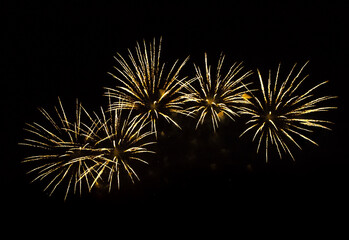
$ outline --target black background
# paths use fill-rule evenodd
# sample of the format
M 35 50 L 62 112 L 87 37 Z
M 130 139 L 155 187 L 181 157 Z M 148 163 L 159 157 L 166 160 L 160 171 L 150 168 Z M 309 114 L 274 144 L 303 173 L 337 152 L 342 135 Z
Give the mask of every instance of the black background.
M 2 8 L 5 26 L 2 30 L 5 43 L 1 45 L 3 61 L 1 79 L 2 98 L 1 169 L 3 210 L 12 209 L 6 216 L 10 223 L 28 225 L 33 217 L 40 219 L 40 224 L 50 222 L 63 216 L 72 224 L 84 220 L 94 225 L 98 215 L 106 222 L 106 216 L 113 215 L 116 223 L 148 222 L 147 216 L 153 216 L 158 222 L 167 223 L 171 218 L 179 221 L 168 226 L 178 228 L 199 220 L 208 224 L 228 218 L 227 224 L 234 220 L 245 226 L 264 225 L 269 217 L 274 227 L 278 224 L 295 228 L 307 228 L 310 223 L 322 224 L 313 231 L 320 231 L 331 225 L 336 226 L 336 231 L 345 228 L 348 210 L 349 168 L 347 149 L 349 132 L 346 112 L 347 94 L 347 6 L 330 1 L 297 2 L 271 1 L 196 1 L 181 3 L 176 1 L 159 3 L 155 1 L 118 1 L 87 3 L 83 1 L 68 4 L 30 1 L 25 3 L 11 2 Z M 311 60 L 305 72 L 310 74 L 309 82 L 331 81 L 316 93 L 339 96 L 329 104 L 339 106 L 337 110 L 329 112 L 324 116 L 335 123 L 332 131 L 320 131 L 314 134 L 320 148 L 302 141 L 303 151 L 295 151 L 296 163 L 288 158 L 282 159 L 272 158 L 268 164 L 255 151 L 256 145 L 247 138 L 237 138 L 243 130 L 242 122 L 224 122 L 215 135 L 207 125 L 194 132 L 195 124 L 183 119 L 183 132 L 169 126 L 168 136 L 162 138 L 157 147 L 158 154 L 136 184 L 125 183 L 120 190 L 109 194 L 98 192 L 81 196 L 72 196 L 65 202 L 59 192 L 51 197 L 42 192 L 43 185 L 37 182 L 30 185 L 31 175 L 25 175 L 29 167 L 20 163 L 27 149 L 16 144 L 23 139 L 23 123 L 42 120 L 36 108 L 41 107 L 52 111 L 59 95 L 67 109 L 74 108 L 75 99 L 79 98 L 86 107 L 92 111 L 106 103 L 102 87 L 113 87 L 113 80 L 107 73 L 115 63 L 113 56 L 118 52 L 126 56 L 128 48 L 133 49 L 136 41 L 149 40 L 163 36 L 162 59 L 169 64 L 190 55 L 190 61 L 183 70 L 183 74 L 193 74 L 193 62 L 202 64 L 205 51 L 214 65 L 222 51 L 227 55 L 226 64 L 243 60 L 246 69 L 259 69 L 266 75 L 269 68 L 275 72 L 280 61 L 285 75 L 296 61 L 300 64 Z M 292 223 L 282 224 L 286 219 L 294 219 Z

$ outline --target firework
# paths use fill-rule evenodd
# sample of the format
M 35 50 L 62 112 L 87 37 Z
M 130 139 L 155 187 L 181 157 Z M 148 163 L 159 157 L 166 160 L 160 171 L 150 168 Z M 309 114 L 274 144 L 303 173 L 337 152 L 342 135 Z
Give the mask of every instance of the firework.
M 33 181 L 46 179 L 48 183 L 43 191 L 50 190 L 50 196 L 60 184 L 65 186 L 65 200 L 70 191 L 81 193 L 84 185 L 91 191 L 92 187 L 99 181 L 103 181 L 104 173 L 109 171 L 107 179 L 111 189 L 113 175 L 117 175 L 117 180 L 119 180 L 120 168 L 125 169 L 133 182 L 133 176 L 138 177 L 133 169 L 130 165 L 132 161 L 139 161 L 144 162 L 139 155 L 140 153 L 151 152 L 146 149 L 146 145 L 153 144 L 150 142 L 142 141 L 151 134 L 150 132 L 140 133 L 139 122 L 129 123 L 128 118 L 125 120 L 121 120 L 121 110 L 110 112 L 108 119 L 102 108 L 102 118 L 95 114 L 91 116 L 82 106 L 77 100 L 76 104 L 75 119 L 69 120 L 63 106 L 59 98 L 59 108 L 55 107 L 56 115 L 50 115 L 45 109 L 39 108 L 46 120 L 46 124 L 42 125 L 35 122 L 30 124 L 26 124 L 25 130 L 30 133 L 33 137 L 24 139 L 21 145 L 29 146 L 39 150 L 39 154 L 31 156 L 25 158 L 23 162 L 29 162 L 33 163 L 35 167 L 27 173 L 37 173 L 37 176 Z
M 121 84 L 113 88 L 107 88 L 106 95 L 117 100 L 110 105 L 111 109 L 116 109 L 120 108 L 127 109 L 133 109 L 136 115 L 134 119 L 140 119 L 144 122 L 150 121 L 152 129 L 157 137 L 157 123 L 160 117 L 180 128 L 178 124 L 173 118 L 173 114 L 184 114 L 183 106 L 183 94 L 181 90 L 187 83 L 184 78 L 179 78 L 179 73 L 189 58 L 186 58 L 180 65 L 178 60 L 174 63 L 168 72 L 165 71 L 165 64 L 160 62 L 161 44 L 161 37 L 157 48 L 155 38 L 153 44 L 149 43 L 149 50 L 144 40 L 143 43 L 143 48 L 137 43 L 135 56 L 129 49 L 129 62 L 118 53 L 115 58 L 120 67 L 114 67 L 119 75 L 109 73 Z
M 147 149 L 149 145 L 155 144 L 155 142 L 149 141 L 149 137 L 154 133 L 151 131 L 142 131 L 146 125 L 142 122 L 142 119 L 134 120 L 130 121 L 130 116 L 133 114 L 131 110 L 125 120 L 122 116 L 122 110 L 116 109 L 105 113 L 101 107 L 102 116 L 100 118 L 96 113 L 97 122 L 99 127 L 96 136 L 98 136 L 94 146 L 101 153 L 98 157 L 99 166 L 96 170 L 98 173 L 92 185 L 93 186 L 101 176 L 106 176 L 107 181 L 109 184 L 109 191 L 110 191 L 114 181 L 115 176 L 118 188 L 120 188 L 120 172 L 125 171 L 134 184 L 134 177 L 139 180 L 138 176 L 132 165 L 138 162 L 147 164 L 149 163 L 142 158 L 145 153 L 156 153 Z M 110 115 L 107 118 L 106 115 Z
M 329 106 L 318 106 L 326 101 L 337 97 L 329 96 L 314 97 L 313 92 L 318 88 L 328 82 L 326 80 L 305 91 L 301 90 L 308 75 L 301 77 L 301 74 L 308 62 L 306 62 L 300 69 L 297 74 L 293 74 L 297 64 L 293 66 L 287 77 L 283 82 L 279 81 L 280 63 L 276 74 L 275 81 L 272 80 L 271 71 L 270 69 L 266 86 L 263 80 L 260 72 L 257 68 L 260 86 L 259 95 L 255 95 L 251 92 L 245 95 L 246 105 L 240 113 L 248 115 L 250 119 L 246 122 L 247 126 L 246 130 L 239 137 L 252 130 L 254 131 L 253 141 L 258 138 L 257 154 L 262 144 L 264 145 L 266 162 L 268 159 L 268 151 L 271 146 L 275 146 L 280 158 L 282 158 L 281 150 L 290 155 L 294 161 L 294 158 L 289 147 L 289 143 L 295 144 L 300 150 L 301 148 L 298 142 L 298 138 L 306 140 L 316 145 L 319 145 L 307 135 L 317 128 L 331 130 L 328 126 L 332 122 L 316 118 L 316 113 L 324 112 L 336 108 Z
M 37 148 L 42 151 L 39 155 L 30 156 L 25 158 L 24 162 L 35 162 L 36 166 L 28 173 L 35 172 L 39 175 L 32 181 L 48 179 L 48 183 L 44 190 L 51 189 L 50 195 L 54 192 L 58 185 L 63 183 L 67 184 L 65 198 L 71 188 L 75 193 L 78 189 L 81 193 L 83 181 L 90 186 L 94 178 L 93 173 L 90 169 L 95 165 L 91 154 L 93 150 L 89 144 L 94 141 L 93 136 L 96 126 L 89 115 L 78 101 L 76 103 L 76 109 L 74 123 L 69 120 L 61 102 L 59 98 L 59 108 L 55 107 L 56 117 L 51 116 L 47 111 L 41 108 L 39 110 L 48 122 L 48 126 L 42 125 L 35 122 L 31 124 L 27 123 L 25 130 L 31 134 L 33 138 L 27 138 L 19 144 Z M 82 123 L 82 117 L 87 118 L 90 124 Z
M 185 101 L 191 104 L 187 109 L 189 115 L 198 117 L 196 128 L 203 123 L 206 117 L 211 120 L 214 132 L 218 126 L 221 119 L 226 116 L 233 120 L 238 116 L 238 111 L 245 101 L 243 97 L 246 91 L 246 86 L 249 84 L 244 84 L 241 82 L 251 74 L 251 71 L 241 74 L 241 70 L 243 69 L 242 63 L 234 63 L 226 74 L 222 75 L 221 70 L 225 56 L 221 53 L 217 66 L 216 75 L 211 74 L 211 67 L 208 63 L 207 59 L 207 55 L 205 52 L 205 73 L 202 75 L 200 68 L 194 64 L 196 75 L 196 79 L 198 83 L 196 88 L 192 84 L 185 87 L 189 90 Z

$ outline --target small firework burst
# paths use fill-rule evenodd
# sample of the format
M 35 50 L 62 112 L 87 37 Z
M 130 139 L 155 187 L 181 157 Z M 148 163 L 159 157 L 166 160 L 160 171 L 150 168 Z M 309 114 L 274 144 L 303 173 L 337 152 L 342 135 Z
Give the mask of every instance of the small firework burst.
M 207 59 L 207 55 L 205 52 L 205 73 L 203 74 L 198 66 L 194 65 L 196 72 L 196 79 L 199 84 L 197 87 L 190 85 L 186 86 L 190 93 L 186 95 L 186 100 L 191 106 L 187 108 L 188 115 L 198 116 L 196 128 L 203 123 L 206 117 L 210 118 L 214 131 L 215 131 L 219 124 L 219 122 L 224 116 L 228 116 L 232 120 L 238 116 L 238 111 L 245 101 L 243 97 L 246 91 L 246 86 L 249 84 L 244 84 L 241 82 L 251 74 L 251 71 L 240 74 L 243 68 L 242 63 L 234 63 L 226 74 L 222 75 L 221 70 L 225 56 L 221 53 L 217 66 L 216 75 L 211 74 L 211 67 L 208 63 Z
M 50 196 L 60 184 L 66 187 L 64 200 L 70 191 L 82 193 L 85 184 L 89 192 L 99 179 L 102 181 L 105 174 L 102 173 L 109 169 L 108 180 L 111 188 L 112 181 L 112 175 L 116 174 L 119 181 L 120 166 L 126 170 L 132 181 L 134 175 L 138 178 L 130 164 L 131 161 L 136 160 L 144 162 L 141 158 L 140 153 L 150 152 L 145 147 L 153 142 L 142 141 L 151 134 L 150 132 L 140 133 L 141 128 L 138 122 L 129 123 L 128 119 L 124 120 L 120 118 L 121 114 L 121 110 L 115 111 L 114 115 L 110 114 L 110 118 L 106 118 L 104 111 L 102 109 L 102 119 L 96 114 L 92 117 L 77 100 L 76 104 L 75 119 L 69 120 L 63 106 L 59 98 L 59 107 L 55 108 L 56 112 L 56 116 L 50 115 L 45 109 L 39 109 L 47 121 L 45 126 L 35 122 L 30 124 L 27 123 L 25 130 L 31 134 L 32 138 L 25 138 L 21 145 L 29 146 L 40 150 L 39 154 L 31 156 L 25 158 L 23 162 L 31 162 L 36 166 L 27 173 L 36 173 L 37 177 L 32 181 L 42 180 L 46 179 L 48 183 L 43 191 L 50 190 Z
M 179 78 L 179 73 L 189 58 L 186 58 L 180 65 L 178 60 L 174 63 L 169 72 L 165 72 L 165 64 L 160 62 L 161 44 L 161 37 L 157 48 L 155 38 L 153 44 L 149 43 L 149 50 L 144 40 L 143 44 L 143 48 L 137 43 L 135 56 L 129 49 L 129 62 L 124 59 L 119 53 L 115 58 L 120 67 L 114 67 L 120 76 L 110 73 L 121 85 L 114 88 L 107 88 L 106 96 L 118 100 L 111 104 L 111 109 L 133 109 L 136 114 L 135 120 L 142 119 L 143 122 L 150 121 L 152 129 L 157 137 L 157 122 L 160 117 L 180 128 L 176 121 L 173 118 L 172 114 L 184 114 L 183 106 L 183 94 L 181 90 L 187 83 L 184 81 L 187 77 Z
M 255 95 L 251 92 L 247 93 L 245 99 L 247 104 L 240 113 L 246 114 L 251 118 L 246 122 L 247 128 L 239 137 L 250 131 L 254 130 L 253 141 L 258 138 L 257 154 L 262 144 L 264 145 L 266 162 L 268 159 L 268 152 L 271 145 L 275 145 L 280 158 L 282 158 L 281 149 L 288 154 L 294 159 L 289 146 L 291 142 L 301 150 L 301 146 L 297 143 L 298 138 L 304 139 L 318 146 L 318 144 L 306 135 L 314 131 L 314 129 L 319 128 L 330 130 L 328 126 L 332 122 L 318 119 L 314 114 L 337 108 L 330 106 L 318 106 L 323 102 L 337 97 L 334 96 L 328 96 L 314 97 L 313 92 L 318 88 L 328 82 L 326 81 L 322 82 L 309 89 L 306 91 L 302 91 L 302 85 L 308 76 L 300 77 L 303 70 L 308 62 L 306 62 L 300 69 L 297 74 L 293 74 L 297 64 L 294 64 L 286 79 L 278 85 L 279 78 L 280 64 L 279 64 L 274 82 L 272 78 L 270 69 L 266 86 L 258 69 L 257 69 L 260 85 L 259 95 Z
M 101 153 L 98 157 L 99 166 L 96 168 L 97 176 L 92 185 L 93 186 L 100 177 L 106 177 L 109 184 L 109 190 L 110 192 L 115 177 L 118 188 L 120 188 L 120 173 L 123 169 L 134 183 L 134 177 L 139 180 L 139 178 L 132 166 L 136 162 L 148 164 L 149 163 L 142 158 L 145 153 L 156 153 L 147 149 L 149 145 L 155 144 L 155 142 L 149 140 L 149 136 L 154 133 L 151 131 L 142 131 L 146 125 L 142 121 L 142 119 L 134 120 L 130 121 L 131 111 L 126 119 L 122 118 L 122 110 L 116 109 L 105 113 L 101 107 L 102 118 L 96 114 L 98 129 L 95 135 L 97 140 L 94 144 L 94 147 Z M 105 117 L 108 113 L 109 117 Z

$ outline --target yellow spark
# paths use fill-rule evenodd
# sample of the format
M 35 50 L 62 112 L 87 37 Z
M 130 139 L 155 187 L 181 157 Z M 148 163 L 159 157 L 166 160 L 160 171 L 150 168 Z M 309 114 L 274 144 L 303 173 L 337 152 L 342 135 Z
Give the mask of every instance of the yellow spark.
M 153 101 L 150 105 L 150 110 L 154 110 L 157 109 L 157 101 Z
M 243 97 L 246 101 L 247 100 L 252 98 L 252 96 L 246 93 L 243 93 L 242 95 L 242 99 Z
M 225 118 L 224 117 L 224 113 L 225 112 L 221 111 L 218 113 L 218 117 L 221 119 Z
M 165 94 L 166 91 L 163 89 L 159 89 L 160 98 L 161 97 Z
M 214 99 L 210 98 L 207 98 L 206 101 L 208 105 L 214 105 L 215 103 Z
M 269 111 L 266 117 L 269 122 L 273 117 L 272 113 L 273 112 Z

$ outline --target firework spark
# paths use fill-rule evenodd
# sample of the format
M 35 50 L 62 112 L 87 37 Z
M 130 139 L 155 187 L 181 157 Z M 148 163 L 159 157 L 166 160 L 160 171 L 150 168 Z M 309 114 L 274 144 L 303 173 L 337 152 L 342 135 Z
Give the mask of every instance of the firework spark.
M 218 63 L 216 74 L 215 76 L 211 76 L 211 67 L 208 63 L 207 59 L 207 55 L 205 52 L 205 73 L 203 74 L 198 66 L 194 65 L 196 72 L 196 79 L 199 84 L 196 88 L 192 84 L 186 87 L 189 91 L 185 101 L 191 104 L 191 106 L 187 108 L 188 115 L 199 116 L 196 127 L 203 123 L 206 117 L 211 118 L 214 132 L 218 126 L 221 119 L 226 116 L 233 120 L 238 116 L 238 111 L 245 101 L 243 97 L 246 91 L 246 86 L 249 84 L 243 84 L 242 81 L 246 78 L 251 75 L 251 71 L 239 75 L 239 74 L 243 68 L 241 63 L 234 63 L 230 68 L 226 75 L 222 76 L 221 71 L 225 56 L 221 53 Z
M 110 73 L 121 85 L 114 88 L 107 88 L 106 96 L 118 100 L 111 104 L 111 109 L 116 109 L 120 108 L 127 109 L 133 109 L 136 113 L 135 120 L 140 119 L 144 122 L 150 121 L 152 129 L 157 137 L 157 122 L 160 117 L 180 128 L 178 124 L 173 118 L 172 114 L 184 114 L 183 106 L 183 97 L 182 88 L 187 84 L 186 77 L 182 78 L 178 77 L 181 70 L 190 57 L 186 58 L 180 65 L 178 59 L 173 65 L 168 73 L 165 72 L 165 64 L 160 62 L 161 44 L 161 37 L 157 48 L 155 38 L 152 45 L 150 42 L 148 50 L 145 41 L 143 43 L 143 48 L 137 43 L 135 56 L 129 49 L 129 56 L 130 63 L 123 58 L 119 52 L 115 58 L 120 67 L 114 67 L 120 76 Z
M 68 120 L 67 114 L 63 107 L 62 103 L 59 98 L 59 108 L 55 107 L 57 116 L 50 115 L 46 110 L 39 108 L 40 111 L 48 122 L 47 126 L 36 123 L 27 124 L 25 130 L 31 134 L 32 138 L 26 138 L 21 145 L 29 146 L 34 148 L 40 150 L 40 154 L 26 157 L 23 162 L 30 162 L 36 165 L 29 173 L 36 172 L 37 176 L 33 181 L 48 179 L 48 183 L 43 191 L 50 190 L 50 196 L 54 192 L 59 185 L 65 185 L 65 200 L 70 191 L 82 193 L 83 185 L 86 185 L 89 190 L 100 180 L 103 181 L 104 173 L 109 171 L 108 178 L 110 191 L 114 174 L 117 176 L 118 186 L 120 186 L 119 180 L 120 168 L 125 169 L 133 182 L 133 176 L 138 177 L 133 169 L 130 165 L 133 160 L 144 162 L 138 154 L 152 151 L 147 150 L 146 146 L 154 142 L 142 141 L 151 134 L 150 132 L 140 133 L 141 129 L 139 122 L 130 123 L 127 117 L 126 121 L 121 119 L 121 110 L 110 112 L 108 119 L 102 108 L 102 118 L 95 113 L 92 117 L 77 100 L 76 104 L 75 119 L 72 121 Z
M 319 128 L 330 130 L 328 126 L 332 122 L 315 118 L 314 114 L 337 108 L 329 106 L 319 106 L 320 103 L 337 97 L 334 96 L 328 96 L 314 97 L 313 92 L 318 88 L 328 82 L 326 80 L 303 92 L 301 91 L 302 85 L 308 76 L 300 77 L 303 70 L 308 62 L 306 62 L 300 69 L 297 74 L 293 74 L 297 64 L 294 64 L 285 81 L 278 84 L 279 79 L 280 63 L 278 67 L 275 79 L 273 82 L 270 69 L 266 87 L 258 68 L 257 70 L 260 86 L 260 94 L 257 96 L 250 92 L 245 95 L 246 105 L 240 113 L 248 115 L 250 119 L 246 122 L 247 126 L 246 130 L 239 137 L 250 131 L 255 130 L 253 140 L 258 139 L 257 154 L 260 148 L 264 143 L 266 161 L 268 161 L 268 152 L 271 145 L 275 145 L 280 158 L 282 158 L 281 149 L 292 157 L 293 161 L 294 159 L 288 144 L 292 143 L 301 149 L 297 138 L 304 139 L 316 145 L 318 145 L 315 141 L 308 137 L 306 133 L 311 133 L 314 129 Z

